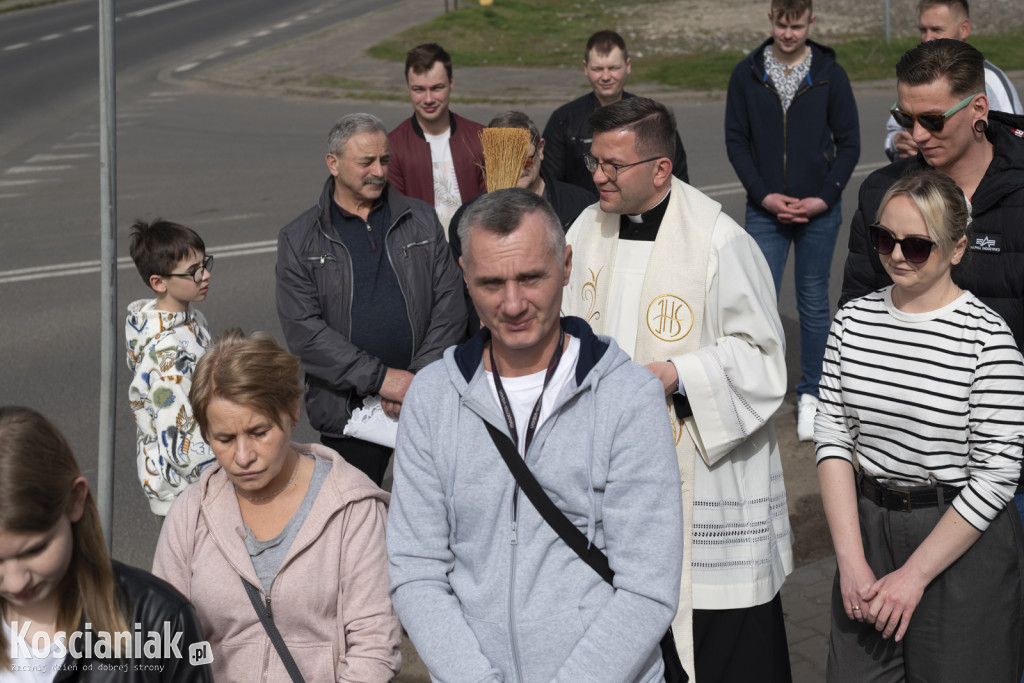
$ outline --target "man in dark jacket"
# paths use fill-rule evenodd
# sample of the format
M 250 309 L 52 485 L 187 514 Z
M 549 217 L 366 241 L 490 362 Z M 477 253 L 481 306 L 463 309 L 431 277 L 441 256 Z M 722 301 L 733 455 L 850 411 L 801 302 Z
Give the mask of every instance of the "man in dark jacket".
M 800 355 L 801 377 L 796 386 L 798 397 L 797 435 L 802 442 L 812 440 L 822 362 L 831 319 L 828 288 L 832 257 L 842 219 L 840 196 L 859 158 L 860 146 L 856 103 L 845 71 L 836 63 L 834 51 L 807 39 L 814 22 L 811 0 L 774 0 L 769 15 L 773 35 L 736 66 L 730 79 L 726 108 L 726 144 L 729 158 L 747 193 L 745 229 L 757 242 L 769 264 L 778 294 L 791 242 L 795 250 L 794 276 L 800 322 Z
M 367 396 L 379 394 L 386 414 L 397 418 L 413 373 L 440 357 L 445 347 L 462 341 L 467 325 L 460 273 L 432 207 L 420 201 L 403 196 L 387 185 L 389 146 L 385 126 L 371 114 L 350 114 L 339 120 L 329 133 L 326 160 L 330 173 L 317 204 L 282 229 L 279 236 L 276 292 L 278 313 L 289 350 L 301 359 L 308 387 L 306 406 L 311 425 L 321 433 L 321 441 L 381 485 L 391 452 L 389 447 L 343 436 L 352 409 L 359 407 Z
M 892 283 L 868 239 L 868 228 L 876 219 L 878 207 L 888 187 L 908 169 L 930 166 L 952 177 L 971 202 L 973 222 L 968 254 L 953 272 L 954 282 L 971 291 L 1006 320 L 1019 346 L 1024 344 L 1024 139 L 1024 117 L 989 111 L 984 82 L 984 57 L 978 50 L 962 41 L 943 39 L 923 43 L 905 53 L 897 65 L 897 110 L 920 149 L 917 155 L 873 172 L 860 187 L 858 208 L 852 223 L 840 305 Z
M 546 141 L 547 170 L 552 179 L 574 184 L 596 194 L 596 188 L 591 173 L 584 162 L 584 157 L 590 150 L 592 133 L 588 120 L 590 115 L 599 108 L 635 96 L 623 90 L 632 66 L 624 39 L 615 31 L 603 30 L 592 35 L 586 45 L 583 62 L 584 72 L 593 88 L 591 92 L 556 109 L 545 126 L 543 137 Z M 689 182 L 685 150 L 677 132 L 672 174 L 685 182 Z
M 442 47 L 433 42 L 415 47 L 406 54 L 405 73 L 414 114 L 395 128 L 389 136 L 392 157 L 388 175 L 389 184 L 400 193 L 426 202 L 434 206 L 443 225 L 447 226 L 452 215 L 462 203 L 486 191 L 486 184 L 482 169 L 483 159 L 479 131 L 483 128 L 480 124 L 450 112 L 449 101 L 454 83 L 451 58 Z

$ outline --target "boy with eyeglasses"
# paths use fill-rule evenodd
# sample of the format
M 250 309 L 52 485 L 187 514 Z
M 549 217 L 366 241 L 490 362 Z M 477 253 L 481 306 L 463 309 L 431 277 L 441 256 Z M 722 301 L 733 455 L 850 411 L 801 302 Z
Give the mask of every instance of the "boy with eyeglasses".
M 212 451 L 204 441 L 192 413 L 188 397 L 195 365 L 211 343 L 206 318 L 192 304 L 206 299 L 209 287 L 212 256 L 208 255 L 202 239 L 193 229 L 157 218 L 152 224 L 139 220 L 131 227 L 130 254 L 143 280 L 157 295 L 152 299 L 141 299 L 130 304 L 125 327 L 128 365 L 134 374 L 129 390 L 129 399 L 137 427 L 137 466 L 139 479 L 153 512 L 161 523 L 177 495 L 189 484 L 197 480 L 202 469 L 214 459 Z
M 747 193 L 745 228 L 761 249 L 770 267 L 778 295 L 791 243 L 794 251 L 794 279 L 800 322 L 800 378 L 797 384 L 797 437 L 804 442 L 812 439 L 822 363 L 831 319 L 828 290 L 833 253 L 842 218 L 841 195 L 860 156 L 858 112 L 847 74 L 837 62 L 834 50 L 807 39 L 815 21 L 811 0 L 772 0 L 769 18 L 773 34 L 736 66 L 729 82 L 726 107 L 726 142 L 729 159 Z

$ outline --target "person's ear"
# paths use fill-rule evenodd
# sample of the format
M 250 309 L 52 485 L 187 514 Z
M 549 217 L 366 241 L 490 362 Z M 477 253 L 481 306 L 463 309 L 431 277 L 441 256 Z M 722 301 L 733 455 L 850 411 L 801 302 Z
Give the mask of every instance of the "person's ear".
M 568 285 L 572 267 L 572 246 L 567 244 L 564 256 L 564 272 L 563 287 Z
M 672 161 L 666 157 L 662 157 L 655 162 L 654 185 L 659 188 L 663 187 L 666 183 L 670 182 L 672 175 Z
M 328 153 L 325 158 L 326 164 L 332 176 L 337 177 L 339 173 L 339 159 L 334 153 Z
M 967 244 L 967 237 L 963 235 L 954 246 L 950 261 L 953 266 L 958 265 L 966 252 Z
M 536 162 L 538 163 L 542 162 L 544 157 L 543 153 L 545 146 L 545 140 L 540 137 L 535 154 L 536 156 Z
M 625 75 L 628 76 L 631 74 L 631 60 L 632 59 L 628 58 L 625 61 Z
M 167 289 L 167 284 L 165 278 L 160 275 L 154 274 L 150 276 L 149 281 L 150 286 L 156 293 L 161 294 L 166 293 Z
M 67 516 L 71 523 L 76 523 L 81 519 L 84 513 L 84 509 L 89 490 L 88 482 L 85 477 L 79 476 L 74 479 L 71 486 L 71 493 L 68 500 Z

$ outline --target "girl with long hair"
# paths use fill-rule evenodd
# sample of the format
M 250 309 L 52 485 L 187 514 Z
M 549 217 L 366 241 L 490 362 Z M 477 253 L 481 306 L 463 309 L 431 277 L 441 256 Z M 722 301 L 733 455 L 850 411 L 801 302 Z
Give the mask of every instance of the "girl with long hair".
M 64 437 L 45 417 L 28 407 L 0 406 L 0 609 L 3 623 L 0 632 L 0 680 L 63 681 L 209 681 L 209 668 L 188 663 L 188 646 L 203 641 L 201 628 L 189 603 L 172 587 L 148 573 L 110 560 L 104 539 L 95 502 Z M 134 639 L 149 639 L 149 631 L 182 636 L 175 642 L 181 658 L 165 657 L 165 647 L 155 657 L 137 656 Z

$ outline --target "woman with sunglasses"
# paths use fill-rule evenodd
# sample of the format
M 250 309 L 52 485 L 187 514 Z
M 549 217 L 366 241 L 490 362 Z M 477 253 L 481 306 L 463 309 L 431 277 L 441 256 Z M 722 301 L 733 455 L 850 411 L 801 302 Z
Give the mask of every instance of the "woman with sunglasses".
M 152 570 L 184 593 L 194 604 L 212 647 L 214 675 L 218 681 L 347 681 L 369 683 L 388 681 L 397 674 L 400 664 L 401 629 L 387 593 L 388 575 L 384 536 L 388 495 L 334 451 L 318 444 L 295 444 L 290 437 L 298 421 L 303 393 L 299 359 L 283 350 L 271 336 L 258 332 L 247 338 L 237 329 L 224 333 L 198 362 L 189 394 L 193 413 L 217 460 L 172 505 L 158 543 Z
M 823 367 L 821 401 L 815 424 L 816 455 L 823 502 L 839 565 L 833 589 L 828 681 L 1019 681 L 1023 664 L 1020 521 L 1011 502 L 1020 473 L 1024 430 L 1024 362 L 1005 321 L 975 297 L 955 284 L 950 272 L 965 256 L 971 210 L 962 192 L 947 175 L 924 169 L 901 178 L 886 192 L 870 236 L 893 285 L 844 305 L 833 322 Z

